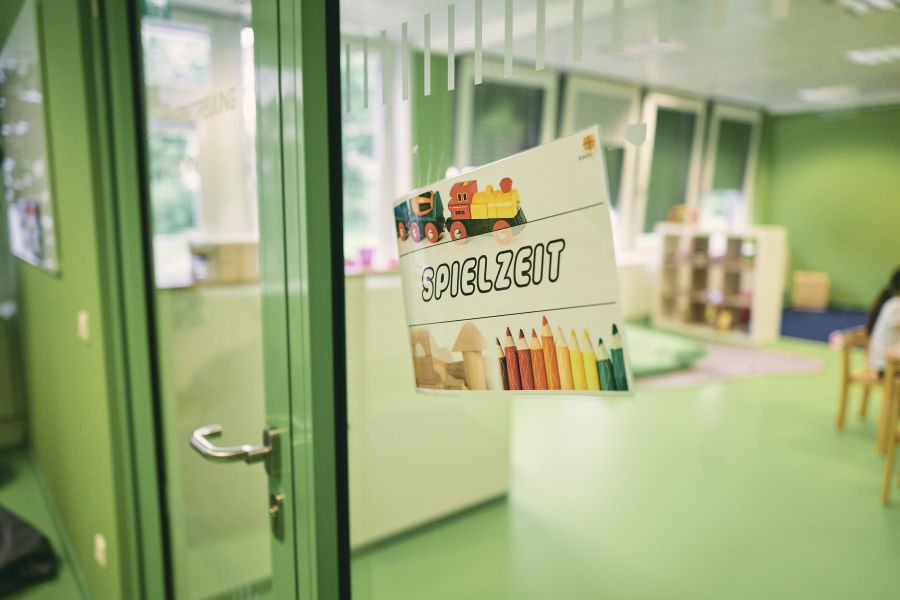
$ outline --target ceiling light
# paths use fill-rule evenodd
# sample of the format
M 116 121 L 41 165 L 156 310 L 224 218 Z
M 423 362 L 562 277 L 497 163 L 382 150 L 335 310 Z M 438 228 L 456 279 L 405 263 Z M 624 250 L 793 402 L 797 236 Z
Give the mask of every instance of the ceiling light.
M 845 55 L 848 60 L 861 64 L 868 65 L 876 65 L 894 62 L 900 60 L 900 45 L 885 45 L 887 46 L 850 50 Z
M 798 97 L 802 100 L 807 102 L 822 103 L 835 102 L 847 98 L 856 94 L 858 86 L 846 84 L 841 85 L 825 86 L 814 88 L 806 88 L 798 90 Z

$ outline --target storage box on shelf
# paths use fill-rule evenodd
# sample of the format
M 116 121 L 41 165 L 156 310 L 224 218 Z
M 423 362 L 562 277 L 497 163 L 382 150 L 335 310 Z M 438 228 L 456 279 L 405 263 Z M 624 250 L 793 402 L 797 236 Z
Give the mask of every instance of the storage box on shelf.
M 779 227 L 757 226 L 738 231 L 714 230 L 682 225 L 661 224 L 655 229 L 660 239 L 661 257 L 657 300 L 654 304 L 653 320 L 656 327 L 731 342 L 759 344 L 775 341 L 779 335 L 787 256 L 785 230 Z

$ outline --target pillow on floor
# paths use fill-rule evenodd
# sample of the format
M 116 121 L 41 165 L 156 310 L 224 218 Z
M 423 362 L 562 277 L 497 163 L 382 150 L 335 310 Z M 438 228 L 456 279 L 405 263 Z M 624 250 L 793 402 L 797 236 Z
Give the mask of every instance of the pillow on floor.
M 633 323 L 628 323 L 626 327 L 626 331 L 633 373 L 634 377 L 646 377 L 685 369 L 707 353 L 700 342 Z

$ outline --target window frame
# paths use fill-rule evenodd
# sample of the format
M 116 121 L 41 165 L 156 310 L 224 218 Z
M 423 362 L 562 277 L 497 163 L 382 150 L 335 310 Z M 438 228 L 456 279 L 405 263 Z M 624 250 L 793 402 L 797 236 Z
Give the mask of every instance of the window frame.
M 536 72 L 533 68 L 513 63 L 512 75 L 504 77 L 504 66 L 502 61 L 485 57 L 482 62 L 482 83 L 491 82 L 523 87 L 534 87 L 543 88 L 545 95 L 542 110 L 542 121 L 540 125 L 540 144 L 546 143 L 555 139 L 557 132 L 557 110 L 559 99 L 559 73 L 551 68 Z M 471 55 L 459 59 L 457 67 L 458 77 L 456 112 L 457 118 L 454 158 L 455 166 L 461 171 L 482 165 L 471 165 L 471 139 L 462 133 L 471 131 L 474 114 L 474 72 L 474 59 Z

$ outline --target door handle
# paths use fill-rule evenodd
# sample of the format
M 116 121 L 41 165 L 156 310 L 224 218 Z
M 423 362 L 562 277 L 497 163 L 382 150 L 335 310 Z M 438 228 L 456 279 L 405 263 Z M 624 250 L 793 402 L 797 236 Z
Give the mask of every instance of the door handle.
M 276 474 L 278 470 L 278 458 L 280 454 L 278 450 L 278 441 L 281 433 L 274 427 L 269 427 L 263 430 L 263 443 L 259 445 L 246 445 L 223 447 L 217 446 L 210 442 L 210 438 L 218 437 L 222 434 L 223 426 L 216 424 L 200 427 L 193 432 L 190 438 L 190 445 L 205 459 L 215 462 L 233 462 L 242 460 L 248 464 L 264 461 L 267 472 L 271 475 Z

